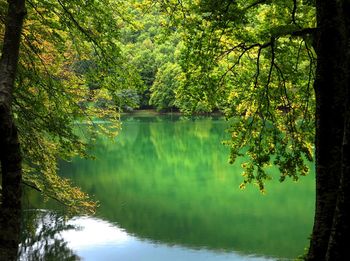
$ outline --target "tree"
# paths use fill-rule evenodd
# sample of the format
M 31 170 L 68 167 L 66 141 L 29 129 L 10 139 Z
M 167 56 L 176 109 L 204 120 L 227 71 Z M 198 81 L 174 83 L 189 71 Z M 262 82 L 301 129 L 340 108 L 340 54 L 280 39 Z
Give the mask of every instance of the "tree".
M 1 172 L 0 201 L 1 207 L 0 224 L 1 258 L 8 260 L 17 253 L 20 224 L 21 188 L 23 184 L 38 191 L 46 197 L 52 198 L 67 206 L 70 211 L 90 213 L 95 210 L 96 202 L 69 181 L 57 175 L 58 158 L 65 160 L 75 156 L 88 157 L 86 150 L 93 144 L 96 135 L 101 133 L 113 136 L 119 131 L 119 113 L 115 98 L 121 90 L 138 84 L 138 78 L 133 76 L 133 68 L 126 63 L 119 45 L 116 28 L 123 18 L 123 4 L 116 1 L 34 1 L 27 1 L 26 18 L 22 26 L 24 14 L 24 1 L 0 1 L 0 20 L 6 22 L 0 24 L 0 44 L 1 49 L 0 72 L 0 122 Z M 95 121 L 97 119 L 108 120 L 109 125 Z
M 164 81 L 166 77 L 162 74 L 167 74 L 168 70 L 165 70 L 166 64 L 173 63 L 175 67 L 176 61 L 175 53 L 178 48 L 180 38 L 175 29 L 167 30 L 167 22 L 168 18 L 155 6 L 149 7 L 148 1 L 133 0 L 129 2 L 129 7 L 128 12 L 132 17 L 132 22 L 125 22 L 122 27 L 121 32 L 121 40 L 123 43 L 123 49 L 129 58 L 130 63 L 137 68 L 137 72 L 142 81 L 142 85 L 138 86 L 138 93 L 140 98 L 139 105 L 140 108 L 155 108 L 158 110 L 169 110 L 173 109 L 173 103 L 168 107 L 162 100 L 158 93 L 159 87 L 159 83 Z M 179 81 L 177 80 L 174 83 L 176 86 Z M 156 96 L 158 98 L 151 98 Z
M 181 77 L 169 76 L 180 81 L 175 88 L 175 104 L 184 111 L 211 111 L 218 108 L 224 111 L 232 126 L 230 130 L 232 139 L 226 143 L 231 149 L 230 162 L 245 153 L 250 159 L 245 162 L 242 187 L 254 182 L 264 192 L 264 181 L 274 178 L 269 173 L 269 166 L 273 164 L 279 168 L 281 182 L 288 177 L 297 180 L 308 172 L 305 160 L 312 160 L 314 144 L 316 159 L 316 209 L 314 226 L 307 260 L 341 260 L 348 256 L 345 243 L 349 238 L 349 121 L 349 81 L 350 4 L 348 0 L 333 1 L 229 0 L 216 1 L 212 0 L 191 1 L 159 0 L 159 5 L 175 23 L 169 29 L 182 35 L 185 46 L 181 58 Z M 126 64 L 125 51 L 118 40 L 118 27 L 130 22 L 123 1 L 60 1 L 28 1 L 28 16 L 23 26 L 24 0 L 9 0 L 7 5 L 0 1 L 0 19 L 7 22 L 5 28 L 1 25 L 0 30 L 3 41 L 0 63 L 0 130 L 2 189 L 2 210 L 5 214 L 20 206 L 20 185 L 22 172 L 24 183 L 76 209 L 94 207 L 88 197 L 70 183 L 56 175 L 57 159 L 86 154 L 86 148 L 98 132 L 110 132 L 102 125 L 96 125 L 93 120 L 98 117 L 110 120 L 118 127 L 118 114 L 116 108 L 122 87 L 139 84 L 138 77 L 131 77 L 135 70 Z M 161 82 L 167 80 L 167 74 L 155 74 L 160 66 L 172 61 L 161 61 L 170 50 L 157 50 L 153 42 L 142 38 L 142 31 L 125 37 L 130 41 L 139 41 L 137 47 L 147 55 L 134 60 L 142 70 L 141 76 L 148 85 L 160 90 Z M 90 127 L 85 139 L 77 132 L 77 123 L 87 120 Z M 152 24 L 147 24 L 151 34 L 160 29 Z M 9 234 L 6 226 L 2 224 L 1 236 Z M 77 65 L 89 65 L 83 70 L 77 70 Z M 15 236 L 6 243 L 13 244 L 17 241 Z M 20 47 L 21 32 L 23 41 Z
M 0 210 L 0 230 L 1 232 L 0 241 L 1 249 L 0 255 L 1 260 L 4 252 L 10 251 L 4 256 L 10 256 L 15 257 L 16 252 L 19 241 L 19 235 L 20 219 L 19 215 L 21 208 L 21 181 L 22 177 L 21 156 L 17 127 L 16 127 L 12 112 L 12 103 L 14 86 L 18 60 L 22 26 L 24 17 L 26 12 L 24 0 L 9 1 L 2 53 L 0 60 L 0 146 L 1 150 L 0 157 L 2 180 L 2 202 Z
M 348 14 L 350 10 L 350 1 L 263 1 L 220 1 L 205 0 L 193 2 L 171 1 L 159 1 L 164 11 L 172 15 L 174 23 L 185 30 L 187 68 L 184 70 L 189 73 L 195 70 L 204 77 L 210 77 L 220 66 L 226 68 L 216 87 L 201 88 L 202 95 L 225 89 L 228 94 L 225 112 L 231 123 L 232 140 L 226 143 L 231 147 L 231 163 L 242 154 L 248 155 L 251 159 L 244 164 L 245 172 L 242 187 L 249 183 L 255 183 L 264 191 L 264 181 L 273 178 L 269 173 L 267 168 L 271 163 L 279 168 L 281 181 L 288 177 L 298 180 L 300 175 L 306 175 L 308 170 L 304 162 L 306 158 L 312 160 L 312 143 L 315 147 L 316 179 L 316 206 L 314 226 L 306 260 L 347 260 L 349 255 L 345 243 L 349 238 L 349 155 L 349 45 L 350 27 Z M 195 98 L 199 89 L 192 89 L 189 82 L 186 89 Z
M 0 65 L 0 118 L 1 174 L 0 201 L 1 207 L 0 224 L 1 258 L 11 260 L 17 253 L 20 224 L 21 198 L 21 188 L 23 184 L 39 191 L 45 196 L 52 198 L 67 206 L 71 211 L 89 213 L 94 211 L 96 203 L 68 180 L 57 176 L 57 159 L 67 159 L 76 155 L 87 157 L 86 151 L 98 133 L 115 135 L 119 127 L 119 114 L 113 97 L 123 88 L 137 83 L 137 78 L 130 76 L 132 69 L 125 61 L 119 47 L 117 25 L 121 22 L 124 10 L 122 3 L 115 1 L 43 1 L 29 0 L 25 10 L 23 1 L 15 1 L 0 1 L 0 20 L 6 22 L 0 24 L 0 46 L 2 47 Z M 96 122 L 95 118 L 108 120 L 109 126 Z M 85 65 L 84 70 L 78 70 L 79 65 Z
M 350 204 L 349 189 L 350 182 L 349 177 L 349 166 L 350 162 L 349 153 L 349 126 L 350 114 L 349 99 L 350 79 L 349 75 L 350 55 L 349 49 L 350 33 L 350 20 L 348 16 L 350 9 L 350 1 L 317 1 L 316 5 L 317 13 L 317 32 L 315 44 L 315 48 L 317 55 L 317 68 L 314 86 L 316 97 L 316 140 L 315 144 L 316 150 L 316 210 L 314 228 L 307 260 L 347 260 L 349 256 L 346 242 L 350 239 L 349 220 L 349 208 Z
M 23 176 L 22 183 L 39 191 L 46 196 L 53 198 L 78 211 L 92 211 L 95 206 L 92 200 L 69 181 L 57 175 L 57 159 L 68 159 L 76 155 L 87 157 L 86 151 L 98 133 L 115 135 L 119 127 L 119 114 L 116 102 L 116 98 L 121 89 L 128 88 L 138 84 L 138 78 L 134 77 L 133 68 L 126 62 L 120 47 L 117 27 L 123 20 L 124 5 L 117 1 L 40 1 L 27 1 L 27 15 L 21 31 L 22 42 L 19 49 L 18 69 L 16 76 L 13 75 L 15 83 L 11 93 L 11 104 L 7 104 L 11 110 L 12 119 L 17 126 L 23 159 L 21 165 Z M 7 20 L 7 3 L 0 1 L 0 20 Z M 95 122 L 96 118 L 110 121 L 109 126 Z M 3 196 L 5 199 L 6 180 L 2 181 Z M 3 45 L 2 55 L 6 56 L 9 52 Z M 1 23 L 0 31 L 3 32 L 4 28 Z M 5 130 L 10 130 L 7 126 L 3 125 Z M 21 193 L 15 193 L 19 199 Z M 4 40 L 2 33 L 0 39 Z
M 155 81 L 150 89 L 151 93 L 150 104 L 155 106 L 158 111 L 165 111 L 170 109 L 174 109 L 175 95 L 175 91 L 178 89 L 179 81 L 177 78 L 181 75 L 182 72 L 180 66 L 177 64 L 170 63 L 166 63 L 158 69 Z

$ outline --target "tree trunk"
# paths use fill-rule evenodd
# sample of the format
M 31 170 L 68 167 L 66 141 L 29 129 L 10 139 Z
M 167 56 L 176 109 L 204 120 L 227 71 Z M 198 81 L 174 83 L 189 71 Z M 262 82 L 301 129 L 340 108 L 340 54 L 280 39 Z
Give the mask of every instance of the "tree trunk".
M 347 21 L 349 13 L 346 12 L 345 3 L 349 0 L 337 1 L 319 0 L 316 5 L 317 9 L 318 34 L 316 38 L 317 66 L 316 77 L 314 85 L 316 96 L 316 102 L 317 106 L 316 113 L 316 208 L 314 224 L 310 247 L 307 260 L 344 260 L 330 257 L 331 250 L 341 246 L 335 236 L 342 230 L 347 221 L 343 222 L 334 222 L 340 217 L 344 214 L 344 207 L 340 201 L 342 190 L 347 188 L 348 184 L 348 176 L 344 178 L 344 170 L 348 171 L 349 158 L 346 157 L 347 146 L 344 139 L 348 134 L 345 127 L 345 119 L 347 107 L 349 63 L 349 42 L 348 29 L 349 25 Z
M 348 114 L 346 122 L 346 127 L 344 131 L 343 155 L 342 160 L 343 161 L 342 168 L 342 174 L 340 188 L 338 194 L 336 209 L 333 221 L 333 225 L 327 251 L 326 260 L 350 260 L 349 244 L 350 240 L 350 231 L 349 224 L 350 216 L 349 212 L 350 206 L 350 114 Z
M 342 170 L 335 214 L 334 213 L 333 225 L 327 251 L 326 260 L 350 260 L 350 253 L 348 248 L 350 240 L 350 230 L 349 226 L 350 216 L 349 212 L 350 208 L 350 96 L 350 29 L 350 0 L 343 2 L 343 12 L 345 44 L 344 56 L 347 64 L 344 64 L 344 69 L 346 73 L 345 78 L 345 85 L 344 96 L 347 98 L 346 103 L 346 110 L 344 114 L 344 126 L 342 148 Z
M 0 146 L 1 150 L 0 157 L 2 180 L 2 193 L 0 215 L 0 260 L 15 260 L 16 251 L 19 241 L 20 218 L 21 204 L 21 181 L 22 177 L 21 156 L 17 130 L 14 121 L 11 108 L 12 104 L 12 97 L 18 61 L 20 41 L 23 21 L 25 14 L 25 0 L 8 0 L 8 12 L 3 43 L 3 48 L 0 60 Z

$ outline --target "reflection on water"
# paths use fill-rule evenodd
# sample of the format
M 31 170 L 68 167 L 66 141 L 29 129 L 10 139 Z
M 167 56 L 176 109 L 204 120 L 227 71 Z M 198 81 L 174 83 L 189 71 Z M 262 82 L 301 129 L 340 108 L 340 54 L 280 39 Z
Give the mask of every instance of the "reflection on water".
M 67 244 L 66 240 L 63 236 L 64 232 L 77 229 L 77 227 L 68 223 L 64 217 L 56 214 L 55 212 L 40 210 L 27 210 L 23 212 L 22 236 L 21 244 L 19 246 L 19 260 L 27 261 L 50 260 L 80 260 L 80 259 Z
M 79 232 L 73 230 L 62 232 L 69 247 L 87 260 L 149 260 L 207 260 L 249 260 L 249 255 L 268 256 L 276 258 L 294 258 L 302 253 L 311 230 L 314 206 L 314 189 L 313 174 L 303 179 L 299 184 L 289 181 L 282 184 L 278 182 L 278 174 L 271 170 L 276 179 L 267 185 L 267 195 L 261 195 L 255 187 L 249 187 L 244 191 L 239 190 L 241 168 L 239 162 L 232 166 L 227 163 L 228 149 L 220 144 L 225 138 L 226 121 L 216 118 L 184 119 L 164 117 L 123 118 L 123 130 L 114 142 L 102 137 L 92 152 L 97 157 L 96 161 L 76 159 L 69 163 L 65 162 L 60 163 L 61 175 L 68 177 L 101 202 L 97 216 L 101 219 L 79 218 L 71 220 L 69 224 L 83 225 L 85 229 Z
M 101 260 L 150 261 L 179 260 L 177 261 L 190 260 L 212 261 L 217 260 L 230 260 L 265 261 L 270 259 L 260 257 L 248 256 L 244 256 L 233 252 L 227 253 L 218 251 L 187 249 L 181 246 L 161 244 L 156 244 L 148 240 L 142 240 L 129 234 L 119 227 L 101 219 L 90 217 L 77 217 L 67 220 L 55 212 L 38 210 L 40 211 L 29 211 L 26 213 L 27 219 L 25 226 L 26 238 L 20 245 L 20 256 L 19 260 L 81 260 Z
M 20 233 L 21 213 L 21 209 L 17 207 L 7 206 L 0 203 L 0 261 L 9 261 L 16 260 L 17 255 L 18 251 L 18 247 L 20 240 Z

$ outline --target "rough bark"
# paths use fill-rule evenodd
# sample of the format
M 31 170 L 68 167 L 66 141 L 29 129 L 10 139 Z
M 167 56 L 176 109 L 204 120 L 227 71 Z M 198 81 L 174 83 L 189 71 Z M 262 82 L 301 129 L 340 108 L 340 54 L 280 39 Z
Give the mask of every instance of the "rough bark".
M 17 130 L 14 121 L 11 108 L 12 104 L 12 97 L 18 61 L 22 26 L 25 13 L 25 0 L 8 0 L 8 12 L 3 43 L 3 47 L 0 62 L 0 146 L 1 150 L 0 157 L 2 180 L 2 193 L 0 213 L 0 260 L 13 260 L 18 251 L 16 251 L 19 241 L 20 217 L 21 203 L 21 179 L 22 175 L 21 162 L 21 156 Z
M 340 208 L 339 197 L 341 191 L 340 180 L 342 180 L 342 185 L 344 189 L 347 181 L 342 176 L 347 167 L 342 164 L 349 164 L 345 155 L 346 149 L 344 145 L 344 137 L 349 134 L 344 135 L 346 110 L 347 106 L 348 84 L 348 59 L 349 41 L 347 31 L 348 25 L 346 21 L 348 15 L 345 11 L 345 3 L 349 0 L 337 1 L 323 1 L 317 1 L 317 10 L 318 34 L 316 39 L 317 65 L 316 77 L 314 85 L 316 96 L 316 102 L 317 106 L 316 113 L 316 208 L 314 224 L 310 247 L 307 260 L 344 260 L 329 257 L 330 250 L 330 246 L 335 243 L 335 237 L 330 235 L 337 234 L 342 228 L 345 223 L 334 226 L 336 209 L 337 203 Z M 334 229 L 339 230 L 334 234 Z M 342 207 L 337 210 L 344 210 Z M 336 211 L 342 215 L 343 213 Z
M 350 238 L 350 230 L 349 225 L 350 215 L 349 211 L 350 207 L 350 115 L 347 115 L 346 126 L 344 133 L 343 153 L 342 158 L 342 171 L 341 182 L 338 194 L 336 209 L 333 221 L 333 225 L 329 242 L 326 256 L 326 260 L 350 260 L 349 246 Z
M 347 98 L 346 103 L 346 110 L 344 114 L 344 126 L 342 146 L 342 157 L 340 185 L 338 193 L 336 208 L 333 220 L 333 225 L 327 251 L 326 260 L 350 260 L 350 253 L 348 248 L 350 240 L 350 227 L 349 229 L 350 215 L 349 211 L 350 209 L 350 96 L 350 29 L 350 1 L 348 0 L 342 4 L 343 26 L 344 42 L 346 49 L 344 53 L 346 64 L 343 65 L 346 73 L 345 78 L 345 84 L 344 96 Z

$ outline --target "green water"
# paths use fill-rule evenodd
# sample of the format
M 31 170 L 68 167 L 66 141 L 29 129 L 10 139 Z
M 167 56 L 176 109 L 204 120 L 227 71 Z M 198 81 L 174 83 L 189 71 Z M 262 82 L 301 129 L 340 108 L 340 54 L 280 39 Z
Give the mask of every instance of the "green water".
M 223 119 L 210 117 L 194 119 L 181 119 L 175 116 L 141 117 L 132 117 L 128 116 L 123 118 L 122 132 L 113 142 L 101 136 L 92 152 L 97 161 L 76 159 L 71 162 L 61 162 L 60 167 L 60 174 L 70 178 L 101 203 L 96 217 L 116 225 L 124 232 L 138 240 L 150 242 L 154 245 L 180 246 L 185 249 L 202 251 L 213 251 L 217 253 L 239 253 L 244 256 L 251 255 L 278 258 L 294 258 L 302 253 L 307 245 L 312 226 L 314 206 L 314 182 L 312 173 L 297 183 L 289 180 L 282 184 L 278 182 L 278 173 L 274 173 L 276 178 L 267 185 L 267 195 L 262 195 L 254 185 L 243 191 L 239 189 L 241 168 L 239 161 L 234 165 L 228 165 L 228 148 L 220 143 L 228 137 L 224 130 L 229 126 Z
M 296 183 L 289 180 L 282 184 L 278 182 L 278 173 L 273 173 L 275 179 L 267 184 L 267 193 L 263 196 L 254 185 L 249 187 L 243 191 L 238 188 L 242 180 L 240 162 L 233 165 L 227 164 L 229 149 L 220 143 L 228 137 L 225 131 L 229 124 L 221 118 L 207 117 L 192 119 L 184 119 L 177 116 L 139 117 L 124 116 L 121 134 L 113 142 L 101 136 L 92 152 L 97 160 L 86 160 L 76 159 L 71 162 L 60 162 L 60 174 L 71 179 L 100 202 L 96 220 L 76 219 L 74 224 L 85 223 L 90 228 L 109 222 L 100 229 L 100 236 L 94 234 L 75 236 L 73 242 L 81 241 L 85 237 L 99 237 L 103 241 L 104 234 L 113 227 L 111 234 L 123 235 L 129 238 L 128 244 L 115 243 L 112 248 L 110 243 L 89 243 L 89 251 L 71 245 L 72 249 L 87 260 L 99 260 L 98 256 L 109 253 L 110 260 L 248 260 L 243 258 L 250 255 L 276 258 L 294 258 L 301 254 L 307 245 L 312 226 L 314 206 L 314 188 L 313 173 Z M 162 257 L 138 258 L 134 256 L 123 258 L 118 256 L 121 252 L 130 253 L 141 251 L 136 249 L 143 249 L 144 253 L 157 250 L 162 251 Z M 223 256 L 219 253 L 239 253 L 240 257 L 232 256 Z M 205 256 L 211 255 L 209 259 L 200 258 L 201 253 Z M 169 258 L 175 250 L 177 258 Z M 178 258 L 179 253 L 186 258 Z

